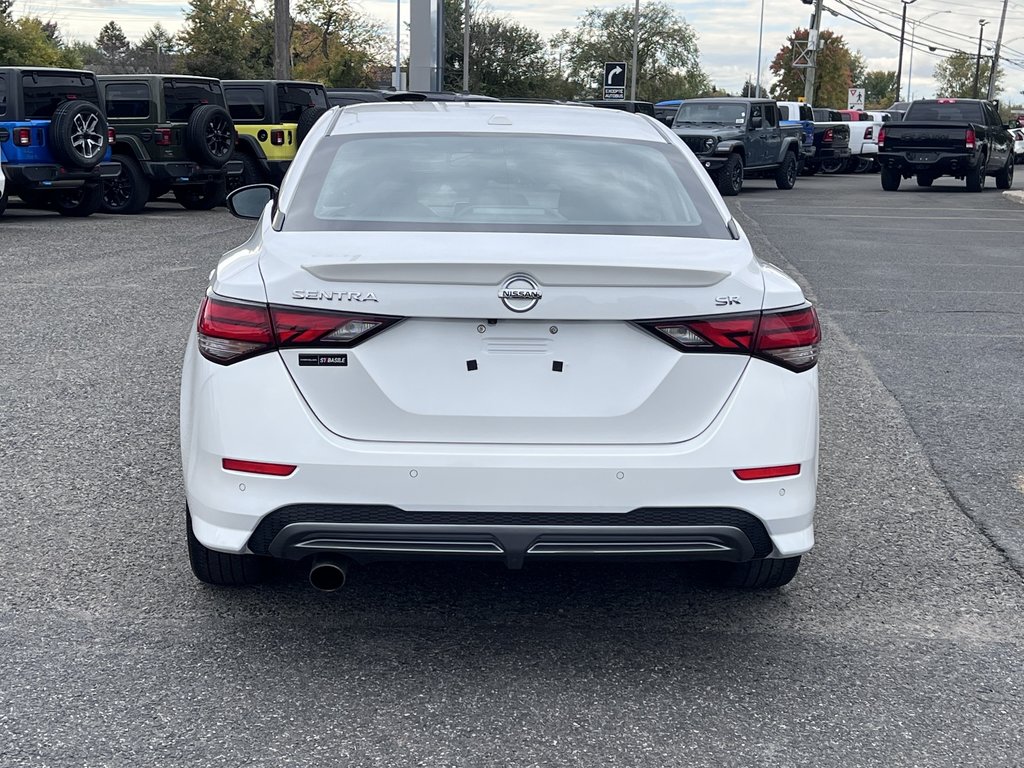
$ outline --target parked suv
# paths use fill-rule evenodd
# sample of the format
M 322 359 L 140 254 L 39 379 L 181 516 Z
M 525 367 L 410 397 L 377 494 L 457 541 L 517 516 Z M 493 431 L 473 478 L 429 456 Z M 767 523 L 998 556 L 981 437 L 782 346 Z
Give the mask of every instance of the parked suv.
M 227 105 L 239 135 L 234 157 L 243 164 L 241 175 L 233 180 L 232 187 L 264 182 L 279 184 L 306 134 L 329 107 L 326 90 L 323 85 L 311 82 L 264 80 L 230 80 L 223 83 Z
M 117 175 L 119 166 L 110 160 L 108 125 L 101 105 L 95 74 L 81 70 L 14 67 L 1 67 L 0 72 L 0 152 L 3 156 L 3 173 L 6 178 L 5 195 L 17 194 L 28 203 L 53 208 L 64 216 L 87 216 L 99 210 L 103 195 L 102 177 Z
M 740 192 L 744 178 L 765 177 L 774 178 L 779 189 L 790 190 L 795 185 L 804 133 L 800 125 L 780 126 L 780 114 L 776 103 L 770 100 L 735 98 L 688 99 L 680 106 L 671 128 L 696 155 L 723 195 L 736 195 Z
M 107 212 L 129 214 L 139 213 L 150 200 L 172 191 L 177 201 L 187 209 L 206 210 L 223 203 L 226 193 L 226 178 L 229 173 L 239 174 L 242 169 L 240 163 L 230 161 L 238 135 L 227 109 L 220 81 L 212 78 L 153 74 L 105 75 L 98 78 L 108 117 L 118 132 L 113 155 L 121 164 L 120 173 L 104 184 L 103 208 Z

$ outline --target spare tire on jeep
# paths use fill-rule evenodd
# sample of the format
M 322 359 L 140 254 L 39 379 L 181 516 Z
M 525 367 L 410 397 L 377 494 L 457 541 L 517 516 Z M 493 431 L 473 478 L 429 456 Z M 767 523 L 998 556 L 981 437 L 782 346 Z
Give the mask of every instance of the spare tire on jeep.
M 301 113 L 297 122 L 296 135 L 297 144 L 301 145 L 306 136 L 320 117 L 328 111 L 325 107 L 309 107 Z
M 69 100 L 58 105 L 53 114 L 49 128 L 49 144 L 56 159 L 62 163 L 76 168 L 91 169 L 101 162 L 108 148 L 108 125 L 98 106 L 87 101 Z
M 229 113 L 222 107 L 212 104 L 198 106 L 191 114 L 185 132 L 185 147 L 191 158 L 203 165 L 221 167 L 230 159 L 235 147 L 237 133 Z

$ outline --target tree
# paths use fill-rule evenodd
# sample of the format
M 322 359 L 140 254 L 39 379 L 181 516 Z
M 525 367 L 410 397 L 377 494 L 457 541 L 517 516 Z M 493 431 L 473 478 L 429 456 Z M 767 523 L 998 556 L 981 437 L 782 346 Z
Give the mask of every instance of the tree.
M 845 109 L 848 103 L 848 89 L 852 86 L 854 73 L 863 67 L 863 60 L 851 52 L 842 36 L 834 33 L 830 30 L 823 30 L 819 33 L 822 47 L 818 50 L 814 106 Z M 777 78 L 770 89 L 771 97 L 781 100 L 795 100 L 804 95 L 806 69 L 793 67 L 794 42 L 807 42 L 809 30 L 798 28 L 788 37 L 787 42 L 776 55 L 770 66 L 770 70 Z
M 869 109 L 885 109 L 898 100 L 896 89 L 896 71 L 875 70 L 867 72 L 861 82 L 865 90 L 865 106 Z
M 185 13 L 185 24 L 178 37 L 183 47 L 183 68 L 186 73 L 203 75 L 225 79 L 240 79 L 269 76 L 270 71 L 267 66 L 265 52 L 273 47 L 272 36 L 267 39 L 272 27 L 267 22 L 267 14 L 255 10 L 252 0 L 189 0 L 189 6 Z
M 293 34 L 293 51 L 296 76 L 341 86 L 372 86 L 377 84 L 378 74 L 390 55 L 392 44 L 381 22 L 360 12 L 347 0 L 301 0 L 296 8 L 297 18 Z
M 140 71 L 172 73 L 176 71 L 177 39 L 157 21 L 145 34 L 133 48 L 133 58 L 136 69 Z
M 59 32 L 35 17 L 24 17 L 14 20 L 7 4 L 6 9 L 0 5 L 0 62 L 6 65 L 16 66 L 20 65 L 80 68 L 82 62 L 72 49 L 65 47 L 58 42 L 61 38 Z
M 660 0 L 648 0 L 641 9 L 639 23 L 637 99 L 655 101 L 664 98 L 689 98 L 712 89 L 711 83 L 701 68 L 695 30 L 671 6 Z M 567 51 L 566 59 L 568 79 L 575 84 L 578 95 L 600 96 L 604 61 L 632 61 L 634 14 L 633 3 L 610 9 L 590 7 L 578 21 L 575 30 L 565 36 Z
M 975 74 L 977 66 L 977 59 L 975 54 L 957 51 L 935 65 L 934 76 L 937 82 L 937 95 L 952 98 L 963 98 L 984 97 L 987 93 L 988 80 L 991 69 L 991 58 L 985 57 L 981 60 L 977 91 L 975 94 Z M 1003 70 L 999 68 L 996 74 L 995 94 L 1002 90 Z
M 560 87 L 556 61 L 539 33 L 507 18 L 488 12 L 479 3 L 470 8 L 470 65 L 469 91 L 499 97 L 567 97 L 564 87 Z M 460 92 L 463 88 L 463 59 L 464 5 L 460 0 L 445 0 L 445 87 Z
M 99 52 L 103 61 L 108 66 L 108 72 L 115 73 L 124 72 L 131 49 L 131 45 L 123 31 L 116 21 L 111 20 L 101 28 L 95 42 L 95 47 Z

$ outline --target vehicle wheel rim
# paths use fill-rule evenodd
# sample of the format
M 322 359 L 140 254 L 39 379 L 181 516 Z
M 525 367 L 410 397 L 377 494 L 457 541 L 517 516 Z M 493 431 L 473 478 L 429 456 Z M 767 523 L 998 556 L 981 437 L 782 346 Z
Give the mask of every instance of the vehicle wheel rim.
M 742 165 L 736 163 L 733 168 L 731 175 L 732 188 L 739 190 L 742 180 Z
M 76 114 L 73 119 L 73 130 L 71 136 L 71 143 L 77 153 L 87 160 L 91 160 L 103 151 L 105 137 L 99 130 L 99 114 L 92 112 Z
M 130 199 L 132 190 L 132 184 L 123 171 L 105 185 L 104 202 L 111 208 L 118 209 L 126 206 Z
M 794 184 L 796 179 L 797 172 L 796 171 L 796 163 L 790 162 L 787 169 L 786 178 L 788 184 Z
M 225 118 L 218 116 L 213 119 L 207 124 L 206 135 L 206 143 L 212 154 L 217 157 L 222 157 L 227 155 L 232 149 L 232 131 L 229 123 Z

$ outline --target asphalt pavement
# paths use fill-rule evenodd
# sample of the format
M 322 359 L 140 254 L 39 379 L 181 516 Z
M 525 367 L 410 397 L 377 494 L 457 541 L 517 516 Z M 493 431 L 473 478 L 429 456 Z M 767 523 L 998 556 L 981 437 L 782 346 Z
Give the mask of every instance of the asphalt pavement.
M 1021 472 L 1020 419 L 1021 284 L 1024 211 L 995 194 L 879 192 L 877 176 L 802 179 L 789 194 L 755 181 L 732 203 L 761 255 L 797 273 L 821 307 L 826 336 L 822 365 L 822 451 L 817 546 L 791 585 L 772 594 L 708 590 L 673 566 L 552 566 L 515 572 L 473 565 L 383 565 L 359 570 L 342 592 L 325 596 L 292 577 L 250 590 L 213 589 L 195 582 L 187 565 L 177 435 L 178 377 L 184 339 L 218 254 L 245 238 L 250 227 L 222 212 L 196 213 L 161 204 L 139 217 L 69 220 L 13 207 L 0 221 L 0 317 L 4 334 L 0 499 L 8 521 L 0 544 L 0 766 L 1024 766 L 1024 581 L 1013 553 L 1022 540 L 1012 474 Z

